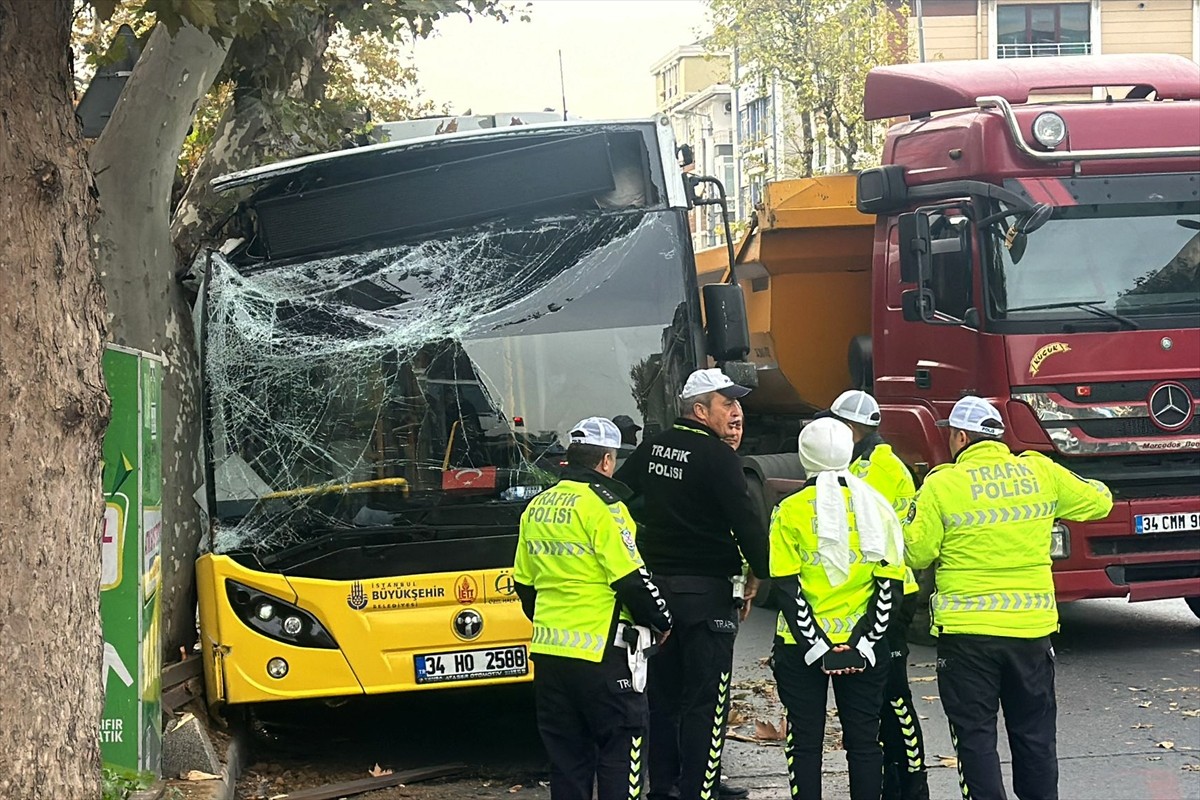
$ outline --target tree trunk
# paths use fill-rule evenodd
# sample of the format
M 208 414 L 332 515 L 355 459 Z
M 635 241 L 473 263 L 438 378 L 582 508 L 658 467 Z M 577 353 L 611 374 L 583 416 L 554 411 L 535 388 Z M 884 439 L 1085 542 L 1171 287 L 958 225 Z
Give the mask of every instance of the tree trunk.
M 179 647 L 195 642 L 195 595 L 194 562 L 201 533 L 200 510 L 193 496 L 201 482 L 198 362 L 188 299 L 176 279 L 176 262 L 170 236 L 170 198 L 180 151 L 198 105 L 212 84 L 225 59 L 229 42 L 218 43 L 208 34 L 186 24 L 172 37 L 161 24 L 154 30 L 104 132 L 91 151 L 90 160 L 100 194 L 101 214 L 93 229 L 97 260 L 107 292 L 112 340 L 120 344 L 166 357 L 163 388 L 163 493 L 162 582 L 163 646 L 167 659 L 177 657 Z
M 104 336 L 104 298 L 88 246 L 87 225 L 94 211 L 80 129 L 73 115 L 69 41 L 72 0 L 0 0 L 0 384 L 6 412 L 0 416 L 0 453 L 4 453 L 4 491 L 0 496 L 0 638 L 5 650 L 0 665 L 0 796 L 7 800 L 99 798 L 98 724 L 102 706 L 102 655 L 99 606 L 101 496 L 98 458 L 109 409 L 100 365 Z
M 800 120 L 802 135 L 802 177 L 812 177 L 814 171 L 815 155 L 815 149 L 813 116 L 811 111 L 805 110 L 800 113 Z

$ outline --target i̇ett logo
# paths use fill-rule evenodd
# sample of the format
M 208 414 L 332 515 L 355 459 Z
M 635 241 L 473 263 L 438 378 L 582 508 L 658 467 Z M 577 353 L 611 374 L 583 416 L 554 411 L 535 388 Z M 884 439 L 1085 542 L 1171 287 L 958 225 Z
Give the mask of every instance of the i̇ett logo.
M 478 595 L 478 586 L 474 578 L 468 575 L 463 575 L 456 581 L 455 588 L 455 593 L 457 601 L 461 604 L 465 605 L 469 605 L 475 602 Z

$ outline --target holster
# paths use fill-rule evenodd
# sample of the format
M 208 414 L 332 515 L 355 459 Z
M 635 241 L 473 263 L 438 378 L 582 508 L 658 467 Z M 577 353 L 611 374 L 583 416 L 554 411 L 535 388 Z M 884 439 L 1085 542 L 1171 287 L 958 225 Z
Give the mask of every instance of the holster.
M 635 691 L 640 693 L 645 691 L 648 672 L 648 658 L 657 651 L 657 645 L 654 644 L 651 630 L 647 627 L 624 622 L 618 622 L 615 645 L 626 649 L 632 684 Z

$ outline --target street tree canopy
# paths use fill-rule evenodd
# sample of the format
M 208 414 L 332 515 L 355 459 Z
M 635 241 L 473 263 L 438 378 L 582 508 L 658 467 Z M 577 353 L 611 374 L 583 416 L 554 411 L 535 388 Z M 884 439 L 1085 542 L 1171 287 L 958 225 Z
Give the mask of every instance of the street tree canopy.
M 715 26 L 709 47 L 715 50 L 735 53 L 739 69 L 735 78 L 743 88 L 770 85 L 774 80 L 785 87 L 784 104 L 796 129 L 783 132 L 798 141 L 795 171 L 806 176 L 812 174 L 821 148 L 833 146 L 842 168 L 854 170 L 877 163 L 881 138 L 878 126 L 862 119 L 862 101 L 866 75 L 875 66 L 905 61 L 907 4 L 893 0 L 708 0 Z

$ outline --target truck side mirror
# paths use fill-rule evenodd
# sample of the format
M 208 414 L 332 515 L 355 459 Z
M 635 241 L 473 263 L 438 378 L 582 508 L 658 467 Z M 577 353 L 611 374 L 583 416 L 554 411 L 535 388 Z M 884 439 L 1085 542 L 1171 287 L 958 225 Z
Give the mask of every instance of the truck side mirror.
M 717 362 L 740 361 L 750 353 L 750 337 L 745 303 L 741 286 L 734 284 L 706 284 L 702 289 L 707 331 L 708 352 Z
M 905 283 L 923 283 L 926 276 L 931 273 L 931 254 L 932 248 L 929 219 L 925 213 L 911 212 L 900 215 L 898 219 L 898 232 L 901 273 L 901 281 Z
M 934 322 L 934 296 L 928 288 L 918 288 L 904 291 L 901 295 L 901 303 L 902 317 L 905 321 L 914 322 Z

